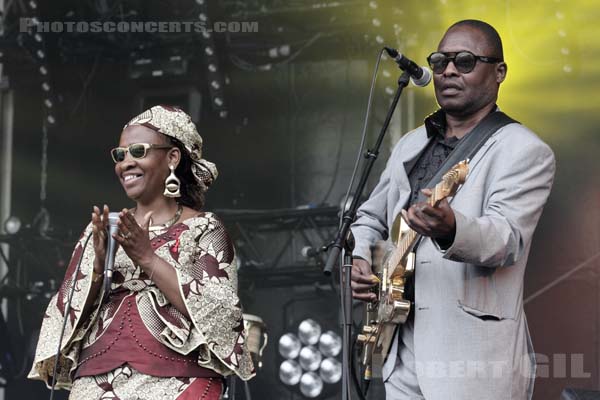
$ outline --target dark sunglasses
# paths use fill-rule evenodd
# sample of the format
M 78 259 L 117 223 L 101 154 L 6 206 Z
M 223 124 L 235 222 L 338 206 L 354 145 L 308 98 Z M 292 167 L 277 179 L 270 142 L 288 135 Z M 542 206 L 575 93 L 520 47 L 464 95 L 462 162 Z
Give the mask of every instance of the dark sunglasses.
M 143 143 L 135 143 L 125 147 L 116 147 L 111 150 L 111 154 L 112 158 L 115 163 L 121 162 L 125 159 L 127 152 L 135 159 L 141 159 L 145 157 L 149 149 L 169 149 L 174 146 Z
M 459 51 L 461 52 L 449 53 L 435 52 L 429 55 L 427 59 L 430 67 L 434 73 L 439 74 L 443 73 L 451 60 L 453 62 L 455 67 L 459 72 L 464 74 L 469 73 L 474 69 L 478 60 L 487 63 L 496 63 L 504 61 L 501 58 L 478 56 L 468 51 Z

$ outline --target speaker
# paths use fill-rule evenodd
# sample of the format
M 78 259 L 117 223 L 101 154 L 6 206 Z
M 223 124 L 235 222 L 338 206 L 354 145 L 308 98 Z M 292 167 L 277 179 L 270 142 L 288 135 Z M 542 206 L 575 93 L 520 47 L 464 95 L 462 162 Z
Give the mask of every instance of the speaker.
M 600 391 L 585 390 L 579 389 L 569 388 L 565 388 L 561 394 L 561 400 L 600 400 Z

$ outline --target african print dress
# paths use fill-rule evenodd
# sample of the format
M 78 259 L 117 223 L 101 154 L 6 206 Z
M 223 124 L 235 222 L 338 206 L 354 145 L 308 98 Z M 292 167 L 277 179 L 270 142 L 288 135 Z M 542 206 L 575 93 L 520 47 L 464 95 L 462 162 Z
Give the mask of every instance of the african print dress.
M 91 242 L 84 248 L 85 241 L 91 232 L 91 223 L 86 229 L 75 249 L 64 280 L 58 292 L 51 300 L 44 317 L 33 366 L 28 378 L 42 380 L 51 385 L 56 350 L 70 291 L 74 284 L 74 293 L 61 346 L 56 387 L 72 389 L 72 398 L 90 399 L 94 398 L 129 399 L 205 398 L 206 394 L 220 389 L 220 377 L 235 374 L 245 381 L 254 375 L 253 364 L 246 345 L 241 305 L 237 295 L 237 272 L 233 246 L 221 221 L 211 213 L 205 213 L 174 225 L 165 231 L 150 234 L 152 246 L 156 254 L 173 266 L 176 272 L 181 294 L 191 320 L 178 311 L 138 266 L 134 265 L 121 248 L 117 251 L 110 297 L 105 301 L 101 298 L 96 299 L 89 318 L 82 320 L 81 313 L 91 290 L 94 254 Z M 80 272 L 74 275 L 81 260 Z

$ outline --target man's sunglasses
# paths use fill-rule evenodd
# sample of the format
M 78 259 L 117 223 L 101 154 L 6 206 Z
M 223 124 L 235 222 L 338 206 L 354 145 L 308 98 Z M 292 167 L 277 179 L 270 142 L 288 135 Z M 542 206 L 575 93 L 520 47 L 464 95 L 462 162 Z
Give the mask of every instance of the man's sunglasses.
M 487 63 L 496 63 L 504 61 L 501 58 L 478 56 L 468 51 L 459 51 L 461 52 L 449 53 L 435 52 L 426 57 L 430 67 L 434 73 L 439 74 L 443 73 L 451 60 L 454 64 L 455 68 L 462 74 L 470 73 L 475 68 L 477 60 Z
M 111 154 L 112 158 L 115 163 L 121 162 L 125 159 L 127 152 L 135 159 L 141 159 L 145 157 L 149 149 L 169 149 L 174 146 L 143 143 L 135 143 L 125 147 L 116 147 L 111 150 Z

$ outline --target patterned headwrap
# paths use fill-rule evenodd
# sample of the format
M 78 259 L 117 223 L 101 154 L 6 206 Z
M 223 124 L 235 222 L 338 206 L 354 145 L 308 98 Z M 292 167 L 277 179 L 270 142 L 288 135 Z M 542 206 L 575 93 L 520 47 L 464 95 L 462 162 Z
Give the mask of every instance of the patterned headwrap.
M 130 120 L 124 127 L 124 129 L 132 125 L 141 125 L 178 140 L 183 144 L 192 161 L 192 173 L 204 193 L 212 183 L 218 176 L 216 165 L 202 158 L 202 139 L 197 130 L 189 115 L 180 109 L 174 107 L 162 105 L 157 105 L 147 110 Z

